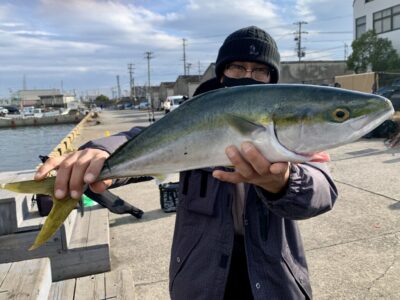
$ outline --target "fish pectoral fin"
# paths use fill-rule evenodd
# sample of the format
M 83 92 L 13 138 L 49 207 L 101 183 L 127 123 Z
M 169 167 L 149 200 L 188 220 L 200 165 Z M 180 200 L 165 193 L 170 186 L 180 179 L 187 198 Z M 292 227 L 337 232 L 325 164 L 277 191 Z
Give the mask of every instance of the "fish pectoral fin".
M 265 127 L 263 125 L 255 123 L 254 122 L 242 117 L 232 114 L 226 114 L 225 117 L 229 125 L 234 129 L 240 133 L 244 135 L 249 135 L 256 131 L 263 130 L 265 130 Z
M 50 239 L 62 224 L 71 212 L 76 206 L 79 200 L 80 199 L 75 199 L 68 197 L 64 199 L 60 200 L 52 197 L 53 202 L 53 206 L 42 227 L 33 244 L 29 249 L 30 251 L 36 249 L 45 243 L 49 239 Z

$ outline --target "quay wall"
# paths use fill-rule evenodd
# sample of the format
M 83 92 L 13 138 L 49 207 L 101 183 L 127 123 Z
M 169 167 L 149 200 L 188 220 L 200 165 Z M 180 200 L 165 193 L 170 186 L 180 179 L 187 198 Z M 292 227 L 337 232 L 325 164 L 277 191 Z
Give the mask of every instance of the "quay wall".
M 76 137 L 81 134 L 83 126 L 91 119 L 97 116 L 97 114 L 95 113 L 89 113 L 66 135 L 54 149 L 50 152 L 49 157 L 53 157 L 62 156 L 63 154 L 71 152 L 75 150 L 73 143 Z

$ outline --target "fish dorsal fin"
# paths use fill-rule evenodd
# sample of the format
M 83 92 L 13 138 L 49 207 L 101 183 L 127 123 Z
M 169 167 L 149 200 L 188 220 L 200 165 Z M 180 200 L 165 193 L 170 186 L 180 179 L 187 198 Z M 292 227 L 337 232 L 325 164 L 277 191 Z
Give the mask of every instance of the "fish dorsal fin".
M 239 116 L 232 114 L 228 114 L 224 116 L 230 126 L 240 133 L 244 135 L 249 135 L 255 132 L 255 131 L 264 130 L 265 128 L 264 126 L 256 123 L 240 116 Z

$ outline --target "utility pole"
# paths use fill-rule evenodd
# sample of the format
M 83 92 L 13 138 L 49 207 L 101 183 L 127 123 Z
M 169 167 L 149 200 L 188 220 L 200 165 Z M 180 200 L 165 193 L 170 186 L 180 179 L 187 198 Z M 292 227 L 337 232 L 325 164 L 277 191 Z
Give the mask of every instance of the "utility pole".
M 135 102 L 136 101 L 136 97 L 134 85 L 134 80 L 133 75 L 134 69 L 135 69 L 133 64 L 131 62 L 129 65 L 128 63 L 128 68 L 130 79 L 130 95 L 131 101 Z
M 305 55 L 305 49 L 306 48 L 302 47 L 302 33 L 306 34 L 309 32 L 302 31 L 301 26 L 309 23 L 305 22 L 306 21 L 300 21 L 295 23 L 294 24 L 294 25 L 298 25 L 298 31 L 293 34 L 295 34 L 295 38 L 294 39 L 297 43 L 297 55 L 300 63 L 302 57 L 306 56 Z
M 121 97 L 121 91 L 120 84 L 119 75 L 116 76 L 117 82 L 117 97 L 118 97 L 117 101 L 119 101 Z
M 190 75 L 190 69 L 192 65 L 192 63 L 187 63 L 187 71 L 186 75 Z
M 184 71 L 184 75 L 188 75 L 186 73 L 186 65 L 187 67 L 186 62 L 186 41 L 188 41 L 184 38 L 182 39 L 183 43 L 183 61 Z
M 150 123 L 155 121 L 154 114 L 153 96 L 152 93 L 150 77 L 150 61 L 153 57 L 154 59 L 153 52 L 147 51 L 149 52 L 145 52 L 146 57 L 148 64 L 148 94 L 150 97 L 150 108 L 152 112 L 152 117 L 150 114 L 150 110 L 149 113 L 149 121 Z
M 201 64 L 199 60 L 198 63 L 198 75 L 201 76 Z
M 348 46 L 346 42 L 344 44 L 344 60 L 347 60 Z
M 26 79 L 26 75 L 24 73 L 23 78 L 23 85 L 22 89 L 25 90 L 27 89 Z
M 114 101 L 115 97 L 115 88 L 113 87 L 111 87 L 112 98 Z

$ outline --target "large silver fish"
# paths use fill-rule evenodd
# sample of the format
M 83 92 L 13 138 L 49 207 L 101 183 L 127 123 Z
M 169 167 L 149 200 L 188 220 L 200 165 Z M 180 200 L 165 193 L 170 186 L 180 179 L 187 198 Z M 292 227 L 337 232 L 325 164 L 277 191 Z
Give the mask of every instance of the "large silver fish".
M 221 89 L 203 94 L 190 100 L 149 127 L 133 139 L 118 149 L 106 162 L 98 179 L 115 178 L 129 176 L 162 174 L 211 166 L 230 165 L 224 150 L 228 145 L 240 146 L 241 142 L 252 141 L 270 162 L 284 161 L 301 162 L 313 160 L 316 153 L 357 140 L 393 115 L 394 111 L 390 101 L 380 96 L 334 88 L 308 85 L 255 85 Z
M 204 167 L 230 165 L 224 149 L 230 145 L 240 146 L 241 142 L 252 141 L 270 162 L 284 161 L 303 162 L 321 158 L 318 152 L 354 141 L 375 128 L 385 120 L 392 116 L 394 112 L 391 102 L 380 96 L 327 87 L 304 85 L 255 85 L 221 89 L 209 92 L 193 98 L 145 129 L 138 135 L 117 149 L 106 161 L 98 179 L 103 179 L 165 174 Z M 53 208 L 35 242 L 31 249 L 35 249 L 51 237 L 76 205 L 77 200 L 70 198 L 58 200 L 53 197 Z M 42 182 L 29 181 L 5 184 L 0 187 L 23 193 L 37 193 L 53 195 L 55 177 L 46 179 Z

